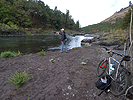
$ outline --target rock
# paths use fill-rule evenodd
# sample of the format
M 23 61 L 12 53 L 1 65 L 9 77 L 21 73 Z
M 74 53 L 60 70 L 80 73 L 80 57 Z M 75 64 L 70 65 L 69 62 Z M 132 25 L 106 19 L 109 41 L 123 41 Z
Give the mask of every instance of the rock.
M 91 39 L 84 39 L 80 42 L 83 43 L 90 43 L 91 45 L 92 41 Z
M 70 85 L 69 84 L 68 88 L 70 91 L 72 89 Z
M 113 41 L 103 42 L 101 41 L 99 45 L 109 46 L 118 45 L 119 43 L 119 41 Z
M 99 41 L 95 42 L 92 42 L 91 46 L 92 45 L 100 45 L 101 42 Z
M 118 50 L 124 50 L 124 45 L 118 45 L 113 48 L 113 49 Z

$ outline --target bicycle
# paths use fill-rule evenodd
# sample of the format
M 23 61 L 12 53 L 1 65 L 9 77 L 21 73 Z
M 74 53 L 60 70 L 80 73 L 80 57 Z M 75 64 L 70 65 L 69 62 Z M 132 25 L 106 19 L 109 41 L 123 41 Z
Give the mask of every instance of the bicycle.
M 103 47 L 107 52 L 109 55 L 109 57 L 102 60 L 99 64 L 97 68 L 96 74 L 100 77 L 105 72 L 111 77 L 112 81 L 111 80 L 111 85 L 110 90 L 113 95 L 118 96 L 124 93 L 126 90 L 129 84 L 129 79 L 128 75 L 129 75 L 132 73 L 126 69 L 122 64 L 123 61 L 130 61 L 130 56 L 125 55 L 114 52 L 111 50 L 105 47 Z M 121 58 L 120 62 L 114 58 L 113 59 L 113 55 L 116 55 L 122 57 L 122 60 Z M 108 69 L 108 70 L 105 69 L 109 68 Z

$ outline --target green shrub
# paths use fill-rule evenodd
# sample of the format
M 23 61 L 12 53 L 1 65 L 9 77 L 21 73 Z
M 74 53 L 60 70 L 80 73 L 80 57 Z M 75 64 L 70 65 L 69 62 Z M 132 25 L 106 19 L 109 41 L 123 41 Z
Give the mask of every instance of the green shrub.
M 46 54 L 44 50 L 41 51 L 37 53 L 39 54 L 37 55 L 41 56 L 45 56 Z
M 2 52 L 0 56 L 0 58 L 5 58 L 14 57 L 15 56 L 12 52 L 8 51 L 6 52 Z
M 22 54 L 18 49 L 18 52 L 14 52 L 14 53 L 16 56 L 20 56 Z
M 15 84 L 18 88 L 19 87 L 28 80 L 27 73 L 25 71 L 21 73 L 22 72 L 18 73 L 16 70 L 16 73 L 11 75 L 10 77 L 7 77 L 8 81 Z
M 3 23 L 0 25 L 0 30 L 3 32 L 9 33 L 14 32 L 18 32 L 19 30 L 18 26 L 14 25 L 12 22 L 8 22 L 8 25 Z
M 27 35 L 30 35 L 32 33 L 30 32 L 26 32 Z
M 87 48 L 88 46 L 89 45 L 85 45 L 83 46 Z

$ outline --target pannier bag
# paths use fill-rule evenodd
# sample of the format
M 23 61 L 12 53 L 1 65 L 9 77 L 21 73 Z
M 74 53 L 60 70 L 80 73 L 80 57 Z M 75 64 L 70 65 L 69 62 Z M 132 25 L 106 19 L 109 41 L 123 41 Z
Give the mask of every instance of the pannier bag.
M 96 83 L 96 87 L 101 90 L 105 90 L 106 94 L 107 92 L 107 90 L 110 89 L 111 85 L 112 84 L 110 84 L 112 79 L 111 78 L 109 75 L 105 75 L 107 76 L 102 76 L 104 77 L 100 78 L 99 79 Z

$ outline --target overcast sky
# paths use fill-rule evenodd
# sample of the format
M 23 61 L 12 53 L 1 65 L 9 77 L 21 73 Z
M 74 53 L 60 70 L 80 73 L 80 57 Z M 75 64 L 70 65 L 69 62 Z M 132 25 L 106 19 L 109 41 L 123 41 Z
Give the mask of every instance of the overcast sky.
M 121 10 L 119 9 L 124 8 L 128 6 L 129 6 L 129 1 L 131 1 L 133 4 L 133 0 L 42 0 L 45 4 L 46 4 L 52 9 L 54 9 L 56 5 L 57 7 L 57 9 L 64 13 L 66 13 L 66 9 L 68 9 L 70 13 L 70 14 L 76 23 L 78 19 L 81 26 L 82 27 L 90 25 L 99 23 L 100 22 L 114 14 L 115 12 Z

